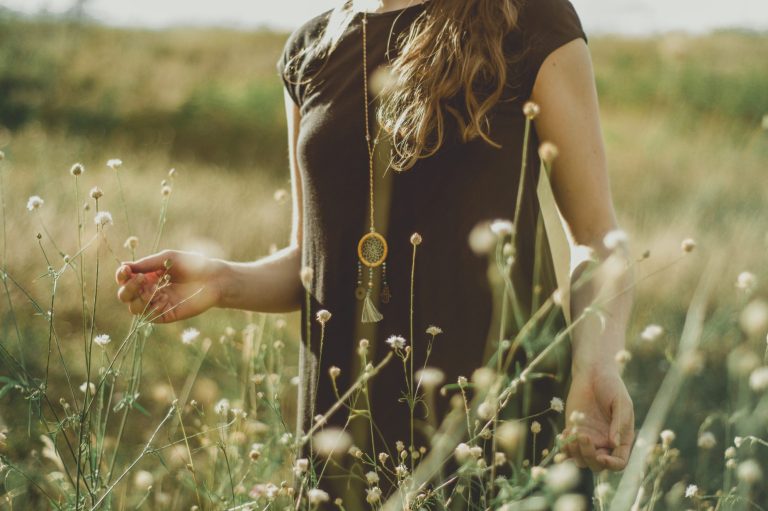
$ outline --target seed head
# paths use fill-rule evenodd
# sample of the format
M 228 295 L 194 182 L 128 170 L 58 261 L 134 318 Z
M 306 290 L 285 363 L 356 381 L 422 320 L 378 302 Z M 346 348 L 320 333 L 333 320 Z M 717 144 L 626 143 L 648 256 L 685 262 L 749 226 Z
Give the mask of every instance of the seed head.
M 161 187 L 161 195 L 165 197 L 169 196 L 170 195 L 172 191 L 172 187 L 166 184 Z
M 318 488 L 313 488 L 307 492 L 307 496 L 310 504 L 313 506 L 317 506 L 321 504 L 330 500 L 330 497 L 328 493 Z
M 437 326 L 433 325 L 431 325 L 427 328 L 426 333 L 429 335 L 433 336 L 433 337 L 438 335 L 442 333 L 442 329 Z
M 413 233 L 410 238 L 410 241 L 413 246 L 417 246 L 421 244 L 422 242 L 422 236 L 418 233 Z
M 502 237 L 509 236 L 514 234 L 514 225 L 510 220 L 499 219 L 492 222 L 490 226 L 491 231 L 498 237 Z
M 674 441 L 676 437 L 674 431 L 668 429 L 664 430 L 660 433 L 660 437 L 662 441 L 662 446 L 665 448 L 669 448 Z
M 194 342 L 200 335 L 200 331 L 193 327 L 191 327 L 184 330 L 181 335 L 181 339 L 183 344 L 190 344 Z
M 523 112 L 526 117 L 530 120 L 532 120 L 538 116 L 540 112 L 540 108 L 538 104 L 532 101 L 529 101 L 524 104 L 523 108 Z
M 541 424 L 537 421 L 533 421 L 530 427 L 532 433 L 537 434 L 541 432 L 542 428 Z
M 697 486 L 692 484 L 686 487 L 685 493 L 685 497 L 688 498 L 693 498 L 698 495 L 699 490 Z
M 340 367 L 335 366 L 331 366 L 329 369 L 329 373 L 330 377 L 334 380 L 340 375 L 341 371 Z
M 79 176 L 83 174 L 85 170 L 84 166 L 80 163 L 76 163 L 71 167 L 70 171 L 71 175 L 75 176 Z
M 94 187 L 90 190 L 89 195 L 92 199 L 97 200 L 103 196 L 103 193 L 101 189 L 97 187 Z
M 322 309 L 316 313 L 316 319 L 321 325 L 325 325 L 331 318 L 331 314 L 328 310 Z
M 135 236 L 129 236 L 124 243 L 124 247 L 128 249 L 133 250 L 137 248 L 139 241 L 139 239 Z
M 651 324 L 646 326 L 643 330 L 640 335 L 641 339 L 648 342 L 652 342 L 658 339 L 662 335 L 664 331 L 662 327 L 655 324 Z
M 743 271 L 738 275 L 736 283 L 736 287 L 741 290 L 747 292 L 751 292 L 755 288 L 757 284 L 757 280 L 756 276 L 752 273 L 747 271 Z
M 366 489 L 366 500 L 368 503 L 373 505 L 381 501 L 382 491 L 378 486 L 375 486 L 370 488 Z
M 681 248 L 685 253 L 689 253 L 693 251 L 696 247 L 696 243 L 693 239 L 689 238 L 687 238 L 683 240 L 681 244 Z
M 36 195 L 32 195 L 34 196 L 29 197 L 27 204 L 27 208 L 30 212 L 38 209 L 44 204 L 44 200 L 40 197 Z
M 604 236 L 603 241 L 604 246 L 609 250 L 613 251 L 624 245 L 628 242 L 628 237 L 625 231 L 620 229 L 616 229 L 609 232 Z
M 111 213 L 107 211 L 100 211 L 95 215 L 94 219 L 94 223 L 98 226 L 104 227 L 108 225 L 113 225 L 113 219 Z
M 385 342 L 390 345 L 393 350 L 403 350 L 405 347 L 407 342 L 405 338 L 401 336 L 395 335 L 391 335 Z
M 349 451 L 352 447 L 352 438 L 349 433 L 340 428 L 332 427 L 328 427 L 315 434 L 312 439 L 312 445 L 318 455 L 324 458 L 328 458 L 340 456 Z
M 559 151 L 556 145 L 550 142 L 546 141 L 540 145 L 538 152 L 540 159 L 545 163 L 549 165 L 558 157 Z
M 737 477 L 743 482 L 749 485 L 753 485 L 762 479 L 762 470 L 759 464 L 754 459 L 748 459 L 738 465 L 737 472 Z
M 100 334 L 95 337 L 94 340 L 95 343 L 101 346 L 104 346 L 110 342 L 111 342 L 111 339 L 109 335 L 105 334 Z
M 300 271 L 300 279 L 305 289 L 309 289 L 311 285 L 313 279 L 314 273 L 313 268 L 304 266 Z
M 558 413 L 562 413 L 564 410 L 564 403 L 562 399 L 557 397 L 553 397 L 550 402 L 550 409 Z
M 111 159 L 107 161 L 106 166 L 112 169 L 113 170 L 117 170 L 124 163 L 119 159 Z

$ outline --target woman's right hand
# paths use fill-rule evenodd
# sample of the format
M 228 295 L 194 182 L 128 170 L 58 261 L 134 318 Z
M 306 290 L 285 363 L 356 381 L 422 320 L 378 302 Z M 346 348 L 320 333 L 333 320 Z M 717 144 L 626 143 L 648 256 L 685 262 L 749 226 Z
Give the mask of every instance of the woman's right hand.
M 146 316 L 151 322 L 166 323 L 182 320 L 199 314 L 218 304 L 221 297 L 221 286 L 217 277 L 220 273 L 222 262 L 194 253 L 171 250 L 166 250 L 132 262 L 123 262 L 116 271 L 116 280 L 119 286 L 117 294 L 119 300 L 127 304 L 132 314 Z

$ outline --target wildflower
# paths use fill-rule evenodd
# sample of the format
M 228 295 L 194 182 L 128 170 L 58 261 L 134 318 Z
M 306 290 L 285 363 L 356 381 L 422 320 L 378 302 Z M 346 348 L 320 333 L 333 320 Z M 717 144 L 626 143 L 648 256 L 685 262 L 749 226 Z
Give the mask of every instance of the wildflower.
M 389 458 L 389 456 L 387 453 L 381 452 L 380 454 L 379 452 L 378 458 L 379 462 L 383 465 L 386 463 Z
M 373 485 L 378 484 L 380 480 L 379 476 L 376 472 L 370 471 L 365 474 L 366 480 L 369 485 Z
M 411 235 L 410 240 L 411 244 L 415 246 L 421 245 L 422 241 L 422 236 L 418 233 L 416 232 Z
M 508 220 L 499 219 L 492 222 L 490 226 L 491 231 L 498 237 L 502 237 L 509 236 L 514 234 L 514 224 Z
M 79 390 L 84 393 L 86 393 L 86 388 L 90 394 L 94 394 L 96 390 L 95 388 L 95 384 L 92 382 L 84 382 L 84 383 L 80 385 Z
M 279 203 L 283 203 L 287 197 L 288 195 L 287 191 L 284 189 L 279 189 L 274 192 L 273 197 L 274 200 Z
M 536 434 L 540 433 L 542 428 L 541 425 L 538 421 L 533 421 L 531 424 L 530 428 L 532 433 Z
M 408 468 L 404 465 L 401 464 L 396 467 L 395 468 L 395 473 L 399 480 L 400 479 L 404 479 L 408 477 L 409 473 Z
M 300 271 L 300 279 L 304 287 L 307 289 L 310 287 L 313 279 L 314 273 L 313 269 L 310 267 L 303 267 Z
M 479 405 L 477 410 L 477 414 L 480 419 L 485 420 L 490 420 L 494 415 L 496 410 L 494 405 L 487 401 L 485 401 Z
M 507 463 L 507 458 L 505 453 L 501 452 L 495 452 L 494 455 L 494 465 L 497 466 L 501 466 Z
M 743 437 L 739 436 L 735 436 L 734 439 L 734 444 L 736 448 L 740 448 L 743 442 Z
M 330 497 L 327 492 L 317 488 L 313 488 L 307 492 L 307 496 L 310 504 L 314 506 L 319 505 L 330 500 Z
M 538 152 L 540 159 L 546 164 L 550 164 L 558 157 L 559 153 L 558 147 L 554 144 L 548 141 L 544 141 L 540 146 Z
M 366 489 L 366 501 L 370 504 L 374 504 L 379 503 L 382 495 L 382 492 L 380 488 L 376 486 Z
M 495 433 L 499 445 L 508 453 L 514 453 L 520 445 L 526 433 L 523 425 L 516 421 L 515 421 L 501 423 Z
M 306 473 L 309 467 L 309 460 L 306 458 L 301 458 L 296 460 L 294 467 L 294 473 L 298 476 L 304 473 Z
M 437 326 L 433 325 L 431 325 L 426 329 L 426 333 L 434 337 L 442 333 L 443 332 L 441 328 Z
M 131 250 L 135 250 L 137 248 L 139 241 L 138 237 L 134 236 L 129 236 L 124 243 L 124 247 Z
M 44 204 L 44 200 L 40 197 L 36 195 L 32 195 L 34 196 L 29 197 L 27 204 L 27 208 L 30 212 L 38 209 Z
M 349 433 L 339 428 L 326 428 L 314 435 L 312 440 L 314 448 L 318 455 L 327 458 L 341 455 L 353 448 L 352 443 L 352 438 Z
M 437 368 L 431 367 L 426 367 L 416 372 L 415 376 L 420 385 L 427 391 L 433 390 L 441 385 L 445 379 L 445 375 L 443 371 Z
M 200 335 L 200 331 L 193 327 L 191 327 L 184 330 L 181 335 L 181 339 L 183 344 L 190 344 L 194 342 Z
M 755 460 L 750 459 L 739 463 L 739 467 L 736 471 L 736 476 L 742 481 L 748 484 L 754 484 L 763 479 L 763 471 Z
M 736 451 L 735 447 L 731 446 L 729 446 L 724 452 L 724 456 L 726 459 L 730 459 L 735 457 L 736 453 Z
M 631 352 L 627 350 L 621 350 L 616 353 L 615 357 L 615 361 L 621 366 L 626 365 L 632 358 Z
M 544 467 L 539 466 L 535 466 L 531 468 L 531 478 L 535 481 L 537 481 L 542 480 L 547 473 L 547 469 Z
M 316 319 L 321 325 L 325 325 L 331 318 L 331 314 L 328 310 L 322 309 L 316 313 Z
M 553 397 L 550 402 L 550 409 L 558 413 L 562 413 L 564 410 L 564 403 L 562 399 L 557 397 Z
M 218 415 L 222 416 L 226 416 L 230 409 L 230 403 L 228 399 L 224 398 L 216 403 L 214 407 L 214 412 Z
M 79 176 L 83 174 L 85 170 L 84 166 L 80 163 L 76 163 L 71 167 L 70 171 L 71 175 L 75 176 Z
M 145 470 L 138 470 L 134 476 L 134 483 L 136 487 L 142 490 L 146 490 L 150 488 L 154 482 L 154 478 L 152 474 Z
M 749 384 L 751 389 L 756 392 L 762 392 L 768 389 L 768 366 L 764 366 L 756 369 L 750 374 L 749 380 Z
M 745 333 L 751 336 L 758 336 L 764 334 L 768 329 L 768 302 L 758 299 L 750 302 L 742 311 L 740 315 L 740 324 Z
M 685 238 L 681 243 L 681 248 L 683 252 L 688 253 L 692 252 L 695 248 L 696 247 L 696 243 L 694 240 L 690 238 Z
M 607 500 L 609 496 L 612 489 L 610 483 L 604 482 L 600 482 L 595 488 L 595 492 L 600 500 Z
M 658 339 L 662 335 L 664 331 L 662 327 L 656 324 L 651 324 L 646 326 L 643 330 L 640 335 L 641 339 L 645 341 L 652 342 Z
M 570 422 L 576 425 L 581 424 L 586 420 L 586 415 L 582 412 L 578 410 L 574 410 L 569 416 Z
M 111 159 L 107 161 L 106 166 L 116 171 L 123 163 L 120 159 Z
M 739 273 L 736 282 L 736 287 L 741 290 L 748 292 L 752 291 L 756 287 L 757 281 L 756 277 L 753 273 L 746 271 Z
M 560 496 L 555 502 L 553 509 L 553 511 L 586 511 L 587 507 L 585 497 L 582 495 L 574 493 L 568 493 Z
M 609 250 L 615 250 L 628 242 L 628 237 L 625 231 L 619 229 L 615 229 L 610 231 L 604 236 L 603 241 L 604 246 Z
M 490 228 L 490 222 L 486 221 L 478 223 L 473 227 L 468 236 L 468 244 L 473 252 L 478 256 L 487 255 L 492 251 L 496 244 L 497 240 Z
M 329 369 L 329 373 L 330 377 L 334 380 L 340 375 L 341 371 L 340 367 L 335 366 L 331 366 Z
M 701 434 L 698 439 L 698 446 L 704 449 L 708 450 L 714 448 L 717 442 L 715 437 L 713 433 L 708 431 Z
M 253 443 L 249 452 L 249 457 L 252 462 L 255 462 L 259 460 L 261 456 L 262 452 L 263 445 L 258 443 Z
M 486 367 L 482 367 L 475 370 L 471 377 L 473 383 L 478 389 L 487 390 L 491 387 L 496 380 L 496 375 L 495 371 L 491 369 Z
M 111 337 L 107 334 L 100 334 L 95 337 L 94 340 L 95 343 L 101 346 L 104 346 L 110 342 L 111 342 Z
M 548 487 L 556 493 L 564 493 L 571 490 L 577 486 L 579 481 L 580 475 L 579 470 L 573 461 L 565 461 L 565 462 L 553 465 L 547 472 L 546 481 Z
M 95 215 L 94 219 L 94 223 L 98 226 L 104 227 L 108 225 L 113 225 L 113 219 L 111 213 L 107 211 L 100 211 Z
M 532 120 L 540 114 L 540 108 L 538 104 L 532 101 L 527 101 L 523 107 L 523 112 L 526 118 Z
M 385 342 L 390 345 L 393 350 L 401 350 L 405 348 L 407 340 L 402 336 L 392 335 Z
M 685 497 L 688 498 L 692 498 L 698 495 L 698 491 L 699 491 L 698 487 L 695 485 L 691 484 L 686 487 L 685 493 Z
M 172 191 L 172 187 L 168 185 L 163 185 L 161 188 L 161 195 L 165 197 L 169 196 L 170 195 Z
M 662 441 L 662 446 L 665 448 L 669 448 L 676 438 L 676 434 L 672 430 L 666 429 L 668 430 L 664 430 L 660 433 L 660 437 Z
M 103 196 L 103 193 L 101 189 L 95 186 L 89 191 L 89 195 L 92 199 L 97 200 Z
M 734 469 L 737 467 L 737 463 L 735 459 L 727 459 L 726 464 L 726 468 L 733 470 Z

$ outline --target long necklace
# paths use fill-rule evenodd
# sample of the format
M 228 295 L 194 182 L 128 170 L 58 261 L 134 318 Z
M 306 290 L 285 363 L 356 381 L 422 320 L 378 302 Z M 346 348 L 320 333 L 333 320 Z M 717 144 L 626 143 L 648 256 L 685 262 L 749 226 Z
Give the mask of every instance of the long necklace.
M 375 230 L 374 205 L 374 153 L 381 129 L 379 129 L 375 139 L 371 140 L 369 124 L 368 74 L 367 51 L 367 13 L 363 10 L 362 23 L 363 53 L 363 70 L 365 138 L 369 161 L 369 197 L 370 225 L 369 232 L 363 235 L 359 241 L 357 249 L 358 255 L 357 284 L 356 295 L 358 299 L 363 299 L 362 322 L 366 323 L 377 322 L 384 318 L 376 308 L 372 300 L 373 280 L 375 269 L 381 267 L 382 273 L 382 284 L 380 296 L 382 303 L 388 303 L 391 296 L 386 275 L 386 261 L 388 250 L 386 238 Z M 368 283 L 363 288 L 363 266 L 367 267 L 368 273 Z

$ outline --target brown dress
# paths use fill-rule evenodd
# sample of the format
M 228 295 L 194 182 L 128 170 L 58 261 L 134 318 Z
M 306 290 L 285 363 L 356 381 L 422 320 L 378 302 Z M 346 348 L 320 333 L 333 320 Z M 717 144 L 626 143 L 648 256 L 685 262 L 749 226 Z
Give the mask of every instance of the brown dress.
M 310 288 L 311 308 L 302 310 L 303 323 L 310 318 L 312 356 L 301 350 L 298 430 L 307 432 L 314 414 L 325 412 L 336 400 L 328 375 L 331 365 L 342 369 L 337 383 L 342 393 L 359 375 L 358 343 L 362 337 L 370 340 L 369 359 L 378 363 L 391 349 L 384 341 L 391 335 L 403 335 L 415 351 L 415 368 L 423 367 L 429 326 L 436 325 L 444 332 L 436 337 L 428 365 L 443 370 L 448 384 L 484 365 L 499 339 L 513 339 L 517 329 L 512 324 L 501 327 L 495 319 L 499 299 L 487 276 L 495 257 L 473 252 L 468 241 L 473 228 L 492 219 L 513 219 L 520 175 L 525 119 L 521 108 L 530 95 L 538 71 L 546 55 L 575 38 L 586 39 L 577 15 L 569 0 L 527 0 L 520 5 L 518 27 L 504 39 L 510 59 L 506 95 L 490 112 L 491 138 L 502 145 L 498 149 L 479 139 L 462 143 L 450 118 L 445 142 L 438 153 L 404 172 L 384 171 L 386 159 L 378 160 L 375 175 L 377 228 L 388 240 L 387 275 L 392 300 L 376 305 L 385 318 L 377 324 L 361 324 L 361 305 L 357 297 L 357 242 L 368 230 L 368 159 L 364 136 L 361 14 L 357 13 L 324 63 L 292 58 L 317 40 L 329 18 L 328 11 L 310 20 L 290 35 L 277 67 L 288 91 L 302 112 L 297 152 L 303 187 L 303 264 L 315 270 Z M 522 308 L 527 316 L 556 289 L 552 260 L 542 226 L 536 188 L 539 173 L 538 138 L 533 129 L 529 140 L 527 172 L 517 228 L 513 282 Z M 409 444 L 409 408 L 401 399 L 405 386 L 403 365 L 396 359 L 371 381 L 370 396 L 373 417 L 377 427 L 376 452 L 393 452 L 396 439 Z M 368 73 L 395 57 L 397 36 L 430 6 L 419 4 L 397 11 L 368 14 Z M 512 416 L 527 406 L 532 414 L 546 408 L 552 396 L 565 397 L 565 378 L 536 386 L 531 402 L 512 404 Z M 424 240 L 417 248 L 414 278 L 413 339 L 410 335 L 411 235 L 417 231 Z M 564 323 L 561 313 L 545 322 L 535 335 L 549 339 Z M 440 417 L 453 392 L 440 398 L 430 418 L 419 408 L 419 425 Z M 320 350 L 321 330 L 314 314 L 324 308 L 333 314 L 325 327 L 319 368 L 315 366 Z M 561 428 L 561 416 L 540 419 L 546 429 Z M 344 425 L 349 413 L 343 408 L 329 422 Z M 417 437 L 415 445 L 429 447 L 428 434 Z M 560 373 L 567 377 L 568 359 L 561 359 Z M 363 423 L 362 432 L 369 430 L 366 420 L 356 419 L 351 424 Z M 524 355 L 542 347 L 529 343 Z M 369 439 L 355 438 L 364 450 Z M 377 272 L 375 290 L 378 297 L 380 276 Z

